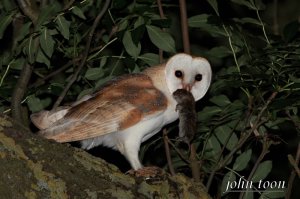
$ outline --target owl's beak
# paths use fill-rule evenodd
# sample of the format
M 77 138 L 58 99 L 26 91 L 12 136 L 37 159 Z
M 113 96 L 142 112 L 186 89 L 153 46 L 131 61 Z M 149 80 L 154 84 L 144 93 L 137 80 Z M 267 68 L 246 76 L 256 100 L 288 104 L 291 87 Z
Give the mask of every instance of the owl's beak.
M 192 87 L 191 84 L 183 84 L 183 89 L 184 89 L 190 92 Z

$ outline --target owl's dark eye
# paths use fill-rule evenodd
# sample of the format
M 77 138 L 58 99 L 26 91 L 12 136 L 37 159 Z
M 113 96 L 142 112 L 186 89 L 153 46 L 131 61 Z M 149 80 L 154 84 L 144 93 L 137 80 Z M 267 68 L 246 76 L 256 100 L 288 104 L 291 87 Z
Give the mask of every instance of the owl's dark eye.
M 179 78 L 183 77 L 183 75 L 182 71 L 178 70 L 175 71 L 175 75 L 178 79 Z
M 197 81 L 201 81 L 202 79 L 202 75 L 201 74 L 197 74 L 195 77 L 196 82 Z

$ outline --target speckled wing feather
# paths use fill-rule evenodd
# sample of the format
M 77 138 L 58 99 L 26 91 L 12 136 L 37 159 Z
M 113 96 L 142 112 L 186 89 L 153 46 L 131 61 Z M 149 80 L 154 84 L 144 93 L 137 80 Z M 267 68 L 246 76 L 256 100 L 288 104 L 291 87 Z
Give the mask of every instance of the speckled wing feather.
M 167 100 L 163 93 L 154 87 L 151 79 L 146 75 L 138 74 L 129 75 L 123 76 L 110 82 L 89 99 L 73 106 L 62 119 L 59 120 L 54 123 L 47 129 L 40 131 L 40 134 L 46 138 L 53 139 L 59 142 L 64 142 L 77 141 L 96 137 L 114 132 L 121 131 L 134 125 L 140 121 L 154 116 L 163 112 L 167 106 Z

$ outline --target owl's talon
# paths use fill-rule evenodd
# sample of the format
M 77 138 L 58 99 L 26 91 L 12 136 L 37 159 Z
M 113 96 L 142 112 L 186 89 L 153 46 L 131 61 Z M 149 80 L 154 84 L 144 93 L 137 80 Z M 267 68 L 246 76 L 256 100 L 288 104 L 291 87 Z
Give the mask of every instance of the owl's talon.
M 136 170 L 130 169 L 132 170 L 127 171 L 126 174 L 136 177 L 153 178 L 160 176 L 164 174 L 164 172 L 161 168 L 153 166 L 148 166 L 150 167 L 144 167 L 140 169 Z

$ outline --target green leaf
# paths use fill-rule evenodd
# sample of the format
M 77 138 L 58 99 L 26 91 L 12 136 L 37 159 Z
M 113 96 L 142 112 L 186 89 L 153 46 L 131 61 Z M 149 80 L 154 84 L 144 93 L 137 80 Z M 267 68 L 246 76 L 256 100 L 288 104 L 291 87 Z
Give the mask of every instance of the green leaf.
M 227 47 L 223 46 L 218 46 L 220 47 L 215 47 L 209 50 L 211 51 L 207 52 L 212 56 L 219 58 L 224 58 L 232 55 L 231 49 L 230 51 Z
M 130 70 L 130 73 L 140 73 L 141 71 L 140 67 L 136 64 L 135 65 L 135 66 L 133 70 Z
M 69 33 L 70 35 L 69 31 L 70 25 L 71 23 L 65 19 L 65 17 L 61 15 L 59 15 L 58 17 L 57 15 L 56 23 L 56 27 L 60 33 L 61 33 L 64 38 L 68 40 L 69 38 Z
M 1 0 L 1 2 L 0 6 L 1 10 L 3 9 L 5 11 L 9 11 L 15 9 L 16 9 L 16 3 L 15 1 L 7 0 Z
M 16 40 L 16 41 L 20 41 L 24 39 L 30 32 L 30 28 L 32 24 L 32 22 L 28 22 L 24 24 L 18 32 L 18 34 Z
M 243 199 L 253 199 L 254 197 L 254 193 L 252 189 L 249 188 L 245 191 Z
M 96 90 L 98 88 L 113 78 L 113 76 L 107 76 L 101 79 L 96 82 L 95 86 Z
M 249 2 L 250 1 L 244 0 L 230 0 L 233 2 L 240 5 L 243 5 L 251 9 L 256 10 L 256 7 Z
M 222 110 L 222 109 L 216 106 L 208 106 L 206 107 L 202 110 L 202 111 L 198 113 L 198 116 L 199 120 L 204 120 L 208 119 L 217 114 L 221 112 Z
M 42 30 L 42 34 L 40 36 L 40 44 L 42 49 L 49 58 L 51 58 L 52 54 L 53 54 L 54 46 L 55 42 L 53 38 L 46 27 Z
M 1 67 L 4 65 L 12 64 L 10 63 L 16 60 L 14 59 L 13 59 L 11 54 L 9 53 L 11 52 L 5 51 L 3 52 L 1 52 L 0 55 L 0 72 L 1 70 L 0 74 L 1 73 L 3 68 Z
M 232 131 L 233 130 L 229 127 L 225 125 L 224 125 L 216 128 L 214 132 L 215 132 L 215 134 L 221 143 L 224 145 L 226 144 L 226 148 L 231 151 L 237 144 L 238 143 L 238 139 L 235 133 L 231 133 Z M 230 133 L 231 135 L 231 136 L 227 143 L 225 143 L 230 135 Z
M 146 53 L 141 55 L 137 58 L 142 60 L 150 66 L 158 65 L 159 63 L 159 55 L 152 53 Z
M 127 19 L 123 21 L 119 24 L 118 28 L 118 32 L 119 31 L 125 30 L 128 26 L 128 20 Z
M 227 96 L 223 95 L 217 95 L 219 96 L 215 96 L 210 99 L 211 102 L 220 107 L 223 107 L 227 105 L 231 104 L 231 102 L 228 98 Z
M 41 49 L 42 48 L 38 48 L 36 59 L 36 62 L 42 63 L 46 64 L 49 69 L 50 67 L 50 61 L 49 59 Z
M 285 189 L 287 185 L 283 185 L 287 182 L 283 181 L 274 181 L 277 183 L 277 187 L 275 188 L 271 188 L 271 187 L 267 189 L 264 191 L 263 192 L 259 198 L 260 199 L 271 199 L 280 198 L 284 198 L 285 194 Z
M 217 1 L 215 0 L 207 0 L 207 1 L 212 7 L 218 16 L 219 16 L 218 5 Z
M 29 63 L 31 64 L 35 61 L 36 57 L 37 50 L 34 46 L 34 39 L 32 34 L 27 40 L 25 43 L 25 45 L 23 49 L 24 54 L 26 55 Z
M 202 14 L 200 15 L 198 15 L 190 17 L 188 20 L 189 27 L 198 28 L 200 28 L 215 37 L 220 36 L 226 36 L 226 34 L 224 31 L 224 29 L 219 26 L 209 23 L 208 18 L 211 17 L 212 17 L 212 15 Z
M 1 16 L 0 19 L 0 38 L 1 40 L 7 27 L 12 21 L 13 19 L 13 17 L 16 13 L 16 11 L 11 11 L 11 12 L 4 16 Z
M 79 8 L 77 6 L 73 6 L 71 10 L 73 14 L 74 14 L 82 19 L 86 19 L 86 17 L 84 15 L 83 11 Z
M 154 26 L 148 25 L 146 26 L 148 34 L 152 43 L 159 48 L 167 52 L 175 53 L 176 52 L 175 47 L 175 42 L 171 35 L 168 33 L 163 31 L 159 28 Z
M 261 26 L 261 22 L 258 20 L 253 18 L 249 18 L 247 17 L 245 18 L 234 18 L 233 20 L 240 23 L 244 24 L 249 23 Z
M 20 70 L 22 69 L 24 65 L 26 60 L 25 61 L 24 57 L 20 57 L 16 59 L 14 59 L 11 63 L 10 61 L 10 66 L 11 68 L 16 70 Z
M 139 16 L 137 20 L 135 21 L 134 25 L 134 29 L 138 28 L 140 26 L 145 24 L 144 18 L 140 16 Z
M 231 190 L 230 183 L 235 182 L 236 182 L 236 176 L 232 171 L 228 171 L 230 172 L 226 173 L 222 181 L 221 189 L 221 193 L 223 197 L 225 195 Z
M 135 59 L 137 58 L 141 51 L 141 45 L 139 42 L 138 45 L 135 44 L 132 39 L 131 33 L 129 31 L 125 31 L 122 42 L 123 42 L 123 44 L 127 53 Z
M 31 95 L 27 97 L 27 101 L 26 102 L 31 112 L 32 111 L 33 113 L 36 112 L 43 110 L 43 108 L 44 108 L 42 103 L 41 100 L 34 95 Z
M 196 28 L 205 26 L 208 22 L 208 18 L 212 15 L 204 14 L 199 15 L 193 16 L 188 19 L 188 23 L 189 27 L 192 27 Z
M 86 79 L 91 80 L 97 80 L 104 76 L 104 72 L 102 68 L 89 68 L 86 72 L 84 76 Z
M 162 19 L 163 18 L 160 18 L 156 19 L 152 19 L 151 21 L 151 25 L 156 26 L 162 28 L 170 28 L 170 27 L 172 23 L 171 19 L 166 19 L 168 18 Z
M 298 34 L 300 26 L 300 22 L 299 24 L 298 20 L 294 20 L 296 21 L 293 21 L 284 26 L 283 33 L 284 38 L 286 41 L 290 41 Z
M 52 94 L 59 96 L 63 90 L 65 85 L 63 85 L 65 84 L 61 81 L 57 82 L 52 82 L 50 85 L 50 89 L 49 89 Z
M 208 138 L 204 151 L 205 149 L 205 157 L 209 159 L 216 159 L 218 156 L 221 150 L 221 147 L 219 142 L 215 136 L 213 135 L 211 135 L 209 139 Z
M 282 117 L 278 118 L 275 120 L 269 120 L 269 121 L 265 123 L 265 126 L 271 129 L 278 130 L 279 128 L 279 124 L 281 124 L 288 120 L 288 119 L 284 117 L 280 118 Z
M 249 148 L 248 150 L 244 152 L 237 157 L 233 166 L 233 170 L 237 171 L 241 171 L 245 169 L 247 166 L 251 158 L 252 152 L 251 148 L 250 150 Z
M 61 12 L 61 4 L 57 1 L 52 1 L 50 5 L 49 3 L 49 6 L 45 6 L 39 13 L 39 14 L 36 25 L 36 29 L 39 29 L 41 26 L 46 24 L 52 21 L 52 17 L 56 15 L 60 10 Z
M 107 62 L 107 57 L 103 57 L 102 59 L 101 57 L 99 68 L 103 68 Z
M 269 161 L 265 161 L 261 163 L 260 163 L 251 180 L 254 182 L 259 182 L 261 180 L 265 179 L 270 172 L 272 168 L 272 161 L 268 160 Z
M 86 89 L 82 91 L 81 91 L 77 97 L 77 100 L 79 100 L 83 97 L 92 93 L 93 92 L 93 88 L 88 88 L 90 89 Z

